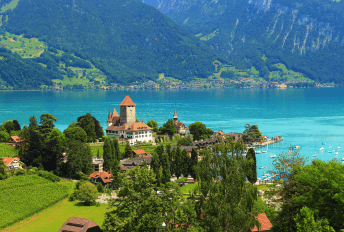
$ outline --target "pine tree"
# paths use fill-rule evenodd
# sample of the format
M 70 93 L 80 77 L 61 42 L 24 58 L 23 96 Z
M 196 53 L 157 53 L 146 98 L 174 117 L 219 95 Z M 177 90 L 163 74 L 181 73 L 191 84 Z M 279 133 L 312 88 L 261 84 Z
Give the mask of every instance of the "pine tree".
M 127 139 L 125 150 L 125 157 L 129 158 L 130 160 L 133 156 L 133 152 L 128 140 Z
M 110 171 L 112 167 L 113 163 L 112 154 L 111 140 L 108 138 L 106 138 L 104 142 L 103 151 L 104 167 L 104 168 L 106 171 Z
M 162 183 L 164 184 L 168 182 L 170 182 L 171 176 L 170 164 L 169 157 L 167 153 L 163 153 L 162 155 L 161 164 L 163 174 L 162 179 Z
M 196 175 L 195 168 L 197 166 L 198 160 L 198 154 L 195 148 L 192 148 L 191 157 L 190 173 L 191 176 L 195 179 L 196 179 Z
M 151 169 L 153 170 L 156 176 L 157 185 L 160 186 L 160 182 L 161 178 L 160 173 L 160 167 L 161 165 L 160 160 L 158 154 L 154 153 L 152 157 L 151 165 Z
M 184 149 L 181 154 L 181 170 L 182 168 L 181 172 L 183 175 L 183 177 L 188 177 L 190 169 L 191 164 L 190 160 L 191 162 L 188 152 Z
M 36 120 L 35 116 L 31 116 L 33 117 L 30 117 L 29 129 L 32 130 L 37 130 L 39 127 L 37 122 L 37 118 Z
M 182 173 L 182 164 L 183 160 L 182 158 L 181 151 L 180 147 L 177 147 L 176 152 L 174 158 L 174 173 L 176 176 L 178 180 L 181 175 Z
M 248 165 L 246 169 L 246 175 L 249 182 L 253 184 L 257 181 L 257 176 L 256 163 L 256 159 L 255 152 L 253 148 L 250 148 L 247 153 L 246 156 L 246 157 L 249 162 L 246 164 Z
M 121 152 L 120 154 L 118 139 L 115 137 L 113 137 L 114 146 L 115 152 L 115 157 L 119 162 L 121 158 Z

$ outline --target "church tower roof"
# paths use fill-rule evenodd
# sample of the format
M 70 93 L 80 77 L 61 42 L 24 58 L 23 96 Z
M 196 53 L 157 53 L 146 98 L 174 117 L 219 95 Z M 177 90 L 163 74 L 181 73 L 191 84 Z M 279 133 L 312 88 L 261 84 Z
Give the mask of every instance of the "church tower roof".
M 173 119 L 178 119 L 177 110 L 176 111 L 176 106 L 175 104 L 175 109 Z
M 132 100 L 129 96 L 126 96 L 120 105 L 121 106 L 135 106 L 134 102 Z
M 112 115 L 112 117 L 117 116 L 119 116 L 115 108 L 114 109 Z
M 112 121 L 111 113 L 110 108 L 109 106 L 109 114 L 107 122 L 108 120 L 108 122 Z

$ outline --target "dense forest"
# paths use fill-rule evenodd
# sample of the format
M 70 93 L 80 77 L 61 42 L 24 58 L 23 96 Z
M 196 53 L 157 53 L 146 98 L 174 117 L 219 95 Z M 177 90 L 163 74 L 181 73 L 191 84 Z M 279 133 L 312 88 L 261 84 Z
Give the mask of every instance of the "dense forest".
M 196 77 L 207 77 L 213 73 L 214 69 L 213 62 L 218 56 L 213 51 L 191 34 L 154 8 L 136 0 L 125 1 L 121 0 L 115 1 L 104 0 L 98 1 L 87 0 L 83 1 L 77 0 L 64 2 L 56 0 L 39 0 L 35 1 L 21 0 L 16 8 L 12 11 L 6 11 L 4 16 L 8 16 L 8 21 L 3 25 L 7 31 L 16 34 L 24 34 L 24 37 L 36 37 L 45 42 L 51 47 L 75 54 L 76 56 L 89 61 L 104 72 L 111 80 L 109 81 L 125 84 L 149 79 L 156 80 L 160 72 L 168 76 L 183 80 L 189 80 Z
M 185 4 L 182 0 L 172 1 L 162 1 L 159 9 L 176 22 L 198 37 L 221 56 L 228 59 L 239 69 L 253 66 L 258 70 L 262 71 L 262 77 L 267 77 L 268 67 L 272 62 L 283 63 L 290 69 L 304 74 L 315 81 L 344 83 L 342 76 L 344 66 L 338 65 L 341 61 L 344 54 L 343 38 L 344 26 L 343 22 L 344 12 L 344 2 L 328 0 L 280 0 L 264 1 L 260 0 L 254 1 L 242 0 L 238 1 L 230 0 L 213 1 L 209 0 L 192 0 Z M 263 59 L 264 55 L 268 59 Z
M 52 83 L 51 79 L 57 79 L 61 77 L 54 72 L 41 66 L 40 64 L 29 59 L 24 59 L 20 56 L 4 48 L 0 48 L 0 89 L 9 89 L 12 87 L 15 89 L 38 89 L 42 85 L 51 85 Z

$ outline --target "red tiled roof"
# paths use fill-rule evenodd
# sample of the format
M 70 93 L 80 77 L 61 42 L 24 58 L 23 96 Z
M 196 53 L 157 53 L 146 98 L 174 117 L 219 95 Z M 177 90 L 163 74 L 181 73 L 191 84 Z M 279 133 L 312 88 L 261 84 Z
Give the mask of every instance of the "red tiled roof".
M 143 150 L 135 150 L 134 153 L 138 155 L 142 154 L 146 154 L 147 153 Z
M 225 135 L 226 134 L 222 131 L 220 130 L 214 133 L 217 133 L 221 135 Z
M 3 161 L 7 167 L 13 160 L 17 160 L 19 161 L 21 160 L 17 157 L 11 158 L 13 157 L 2 157 Z
M 105 130 L 120 131 L 125 131 L 123 130 L 130 131 L 134 131 L 132 132 L 138 131 L 142 131 L 151 130 L 153 129 L 146 124 L 147 123 L 141 122 L 132 122 L 130 123 L 124 123 L 123 125 L 119 126 L 110 126 Z
M 13 142 L 17 143 L 25 141 L 25 140 L 18 136 L 11 136 L 11 137 L 8 142 Z
M 186 127 L 185 124 L 179 121 L 173 124 L 177 127 Z
M 134 102 L 133 102 L 129 96 L 126 96 L 120 105 L 121 106 L 135 106 Z
M 112 182 L 112 179 L 113 175 L 106 172 L 94 172 L 88 177 L 95 179 L 101 178 L 103 182 L 104 183 L 108 183 Z
M 261 224 L 261 227 L 259 231 L 270 231 L 272 227 L 272 225 L 270 221 L 265 213 L 262 213 L 258 214 L 258 217 L 256 217 Z M 258 231 L 258 229 L 256 225 L 252 230 L 253 231 Z

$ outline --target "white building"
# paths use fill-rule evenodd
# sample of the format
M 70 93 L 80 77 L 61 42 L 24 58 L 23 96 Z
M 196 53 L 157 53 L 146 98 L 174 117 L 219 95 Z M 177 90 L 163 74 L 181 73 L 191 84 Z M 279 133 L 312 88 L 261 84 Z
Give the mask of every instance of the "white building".
M 120 114 L 119 116 L 115 108 L 111 116 L 111 111 L 109 108 L 109 116 L 107 122 L 108 127 L 106 129 L 106 134 L 109 138 L 116 137 L 119 139 L 128 140 L 132 146 L 138 142 L 138 141 L 143 142 L 148 142 L 152 141 L 152 135 L 153 131 L 151 127 L 149 127 L 146 123 L 142 122 L 136 122 L 136 116 L 135 111 L 136 113 L 135 105 L 128 95 L 127 95 L 120 105 Z

